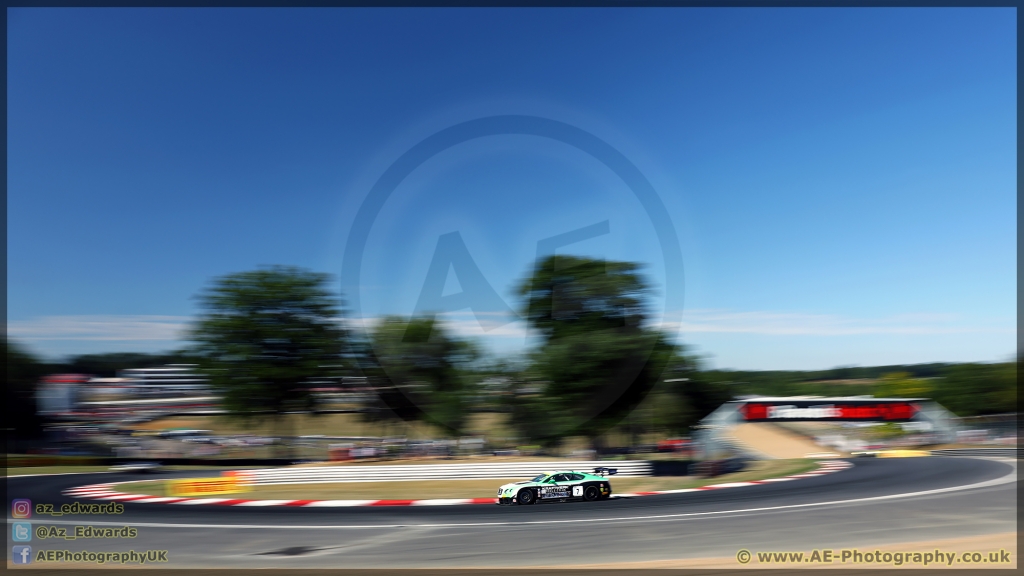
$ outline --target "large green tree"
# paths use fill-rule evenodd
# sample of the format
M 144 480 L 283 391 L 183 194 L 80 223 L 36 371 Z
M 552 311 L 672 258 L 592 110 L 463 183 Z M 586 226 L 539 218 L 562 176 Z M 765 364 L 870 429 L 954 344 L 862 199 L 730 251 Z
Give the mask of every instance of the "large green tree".
M 202 310 L 189 336 L 195 345 L 191 352 L 197 356 L 202 370 L 210 377 L 211 386 L 222 394 L 222 406 L 232 415 L 245 420 L 271 418 L 282 433 L 286 412 L 312 412 L 317 406 L 317 397 L 311 390 L 324 380 L 338 377 L 343 369 L 346 333 L 340 322 L 340 301 L 328 288 L 329 276 L 291 267 L 273 267 L 233 274 L 216 279 L 199 297 Z
M 731 399 L 733 395 L 728 386 L 708 379 L 701 365 L 701 358 L 685 353 L 681 346 L 672 358 L 653 394 L 651 400 L 655 428 L 673 435 L 688 435 L 693 427 L 703 418 Z
M 431 317 L 413 318 L 407 321 L 398 317 L 386 317 L 374 327 L 371 337 L 372 356 L 370 369 L 366 373 L 375 379 L 379 397 L 388 407 L 406 419 L 419 419 L 437 426 L 448 435 L 457 435 L 465 425 L 468 414 L 467 398 L 472 392 L 472 381 L 465 372 L 466 368 L 479 358 L 479 352 L 472 342 L 454 337 L 442 323 Z
M 959 416 L 970 416 L 1017 412 L 1017 362 L 987 364 L 969 363 L 950 365 L 944 372 L 943 377 L 935 380 L 931 397 Z
M 638 405 L 659 379 L 676 348 L 663 333 L 645 326 L 649 322 L 648 301 L 650 288 L 635 263 L 607 261 L 580 257 L 556 255 L 540 261 L 529 278 L 520 284 L 518 292 L 524 301 L 523 311 L 533 335 L 541 341 L 531 354 L 533 389 L 531 394 L 519 395 L 513 406 L 513 416 L 520 419 L 519 430 L 527 430 L 531 439 L 545 441 L 573 435 L 586 437 L 597 447 L 603 433 L 621 421 Z

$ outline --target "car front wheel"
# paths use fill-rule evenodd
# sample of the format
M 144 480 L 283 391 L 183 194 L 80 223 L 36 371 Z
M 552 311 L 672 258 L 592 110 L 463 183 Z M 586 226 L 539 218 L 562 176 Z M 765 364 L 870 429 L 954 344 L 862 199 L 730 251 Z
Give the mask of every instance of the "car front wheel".
M 517 495 L 517 500 L 519 504 L 524 505 L 529 505 L 534 503 L 536 498 L 534 492 L 530 489 L 524 489 L 519 491 Z

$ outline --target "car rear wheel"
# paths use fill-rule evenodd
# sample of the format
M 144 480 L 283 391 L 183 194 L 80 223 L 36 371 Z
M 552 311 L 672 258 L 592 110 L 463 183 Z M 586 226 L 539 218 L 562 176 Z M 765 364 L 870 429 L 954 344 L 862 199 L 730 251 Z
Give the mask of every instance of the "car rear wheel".
M 524 505 L 529 505 L 534 503 L 536 498 L 534 492 L 530 489 L 523 489 L 518 492 L 517 496 L 517 500 L 519 504 Z
M 597 500 L 600 496 L 600 492 L 597 486 L 588 486 L 584 492 L 584 496 L 585 500 L 589 501 L 593 501 Z

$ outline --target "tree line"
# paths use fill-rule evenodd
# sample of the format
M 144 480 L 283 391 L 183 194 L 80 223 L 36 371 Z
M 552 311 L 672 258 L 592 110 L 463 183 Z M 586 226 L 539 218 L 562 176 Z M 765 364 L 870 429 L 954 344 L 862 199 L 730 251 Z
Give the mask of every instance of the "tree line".
M 21 435 L 39 432 L 32 395 L 42 375 L 62 371 L 112 377 L 119 370 L 177 363 L 197 364 L 223 399 L 222 406 L 234 417 L 245 420 L 268 418 L 283 425 L 286 412 L 316 413 L 320 396 L 312 392 L 344 377 L 364 377 L 376 400 L 362 413 L 372 421 L 421 421 L 433 425 L 440 435 L 459 436 L 472 413 L 483 411 L 503 412 L 521 444 L 557 445 L 568 437 L 584 437 L 599 448 L 611 432 L 637 439 L 646 434 L 686 435 L 694 424 L 724 402 L 743 395 L 787 395 L 932 397 L 960 416 L 1016 412 L 1016 364 L 930 364 L 903 366 L 843 367 L 822 371 L 743 371 L 706 369 L 703 359 L 651 325 L 650 286 L 638 264 L 557 255 L 539 262 L 515 289 L 521 303 L 519 311 L 536 343 L 520 358 L 490 358 L 473 340 L 457 337 L 446 324 L 433 316 L 381 318 L 365 331 L 353 329 L 327 275 L 290 267 L 272 267 L 217 277 L 199 296 L 200 312 L 189 331 L 187 347 L 169 354 L 106 354 L 77 356 L 59 364 L 40 362 L 13 343 L 5 341 L 8 358 L 6 417 L 9 430 Z

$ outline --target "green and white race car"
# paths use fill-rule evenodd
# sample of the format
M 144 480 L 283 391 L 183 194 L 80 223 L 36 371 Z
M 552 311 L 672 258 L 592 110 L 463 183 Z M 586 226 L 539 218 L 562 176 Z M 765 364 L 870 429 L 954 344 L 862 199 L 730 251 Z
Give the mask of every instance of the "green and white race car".
M 554 501 L 563 502 L 571 500 L 595 501 L 609 498 L 613 492 L 607 476 L 615 474 L 618 470 L 609 468 L 596 468 L 592 474 L 575 471 L 560 471 L 543 473 L 530 480 L 503 485 L 498 490 L 498 505 L 522 504 L 529 505 L 539 501 Z

